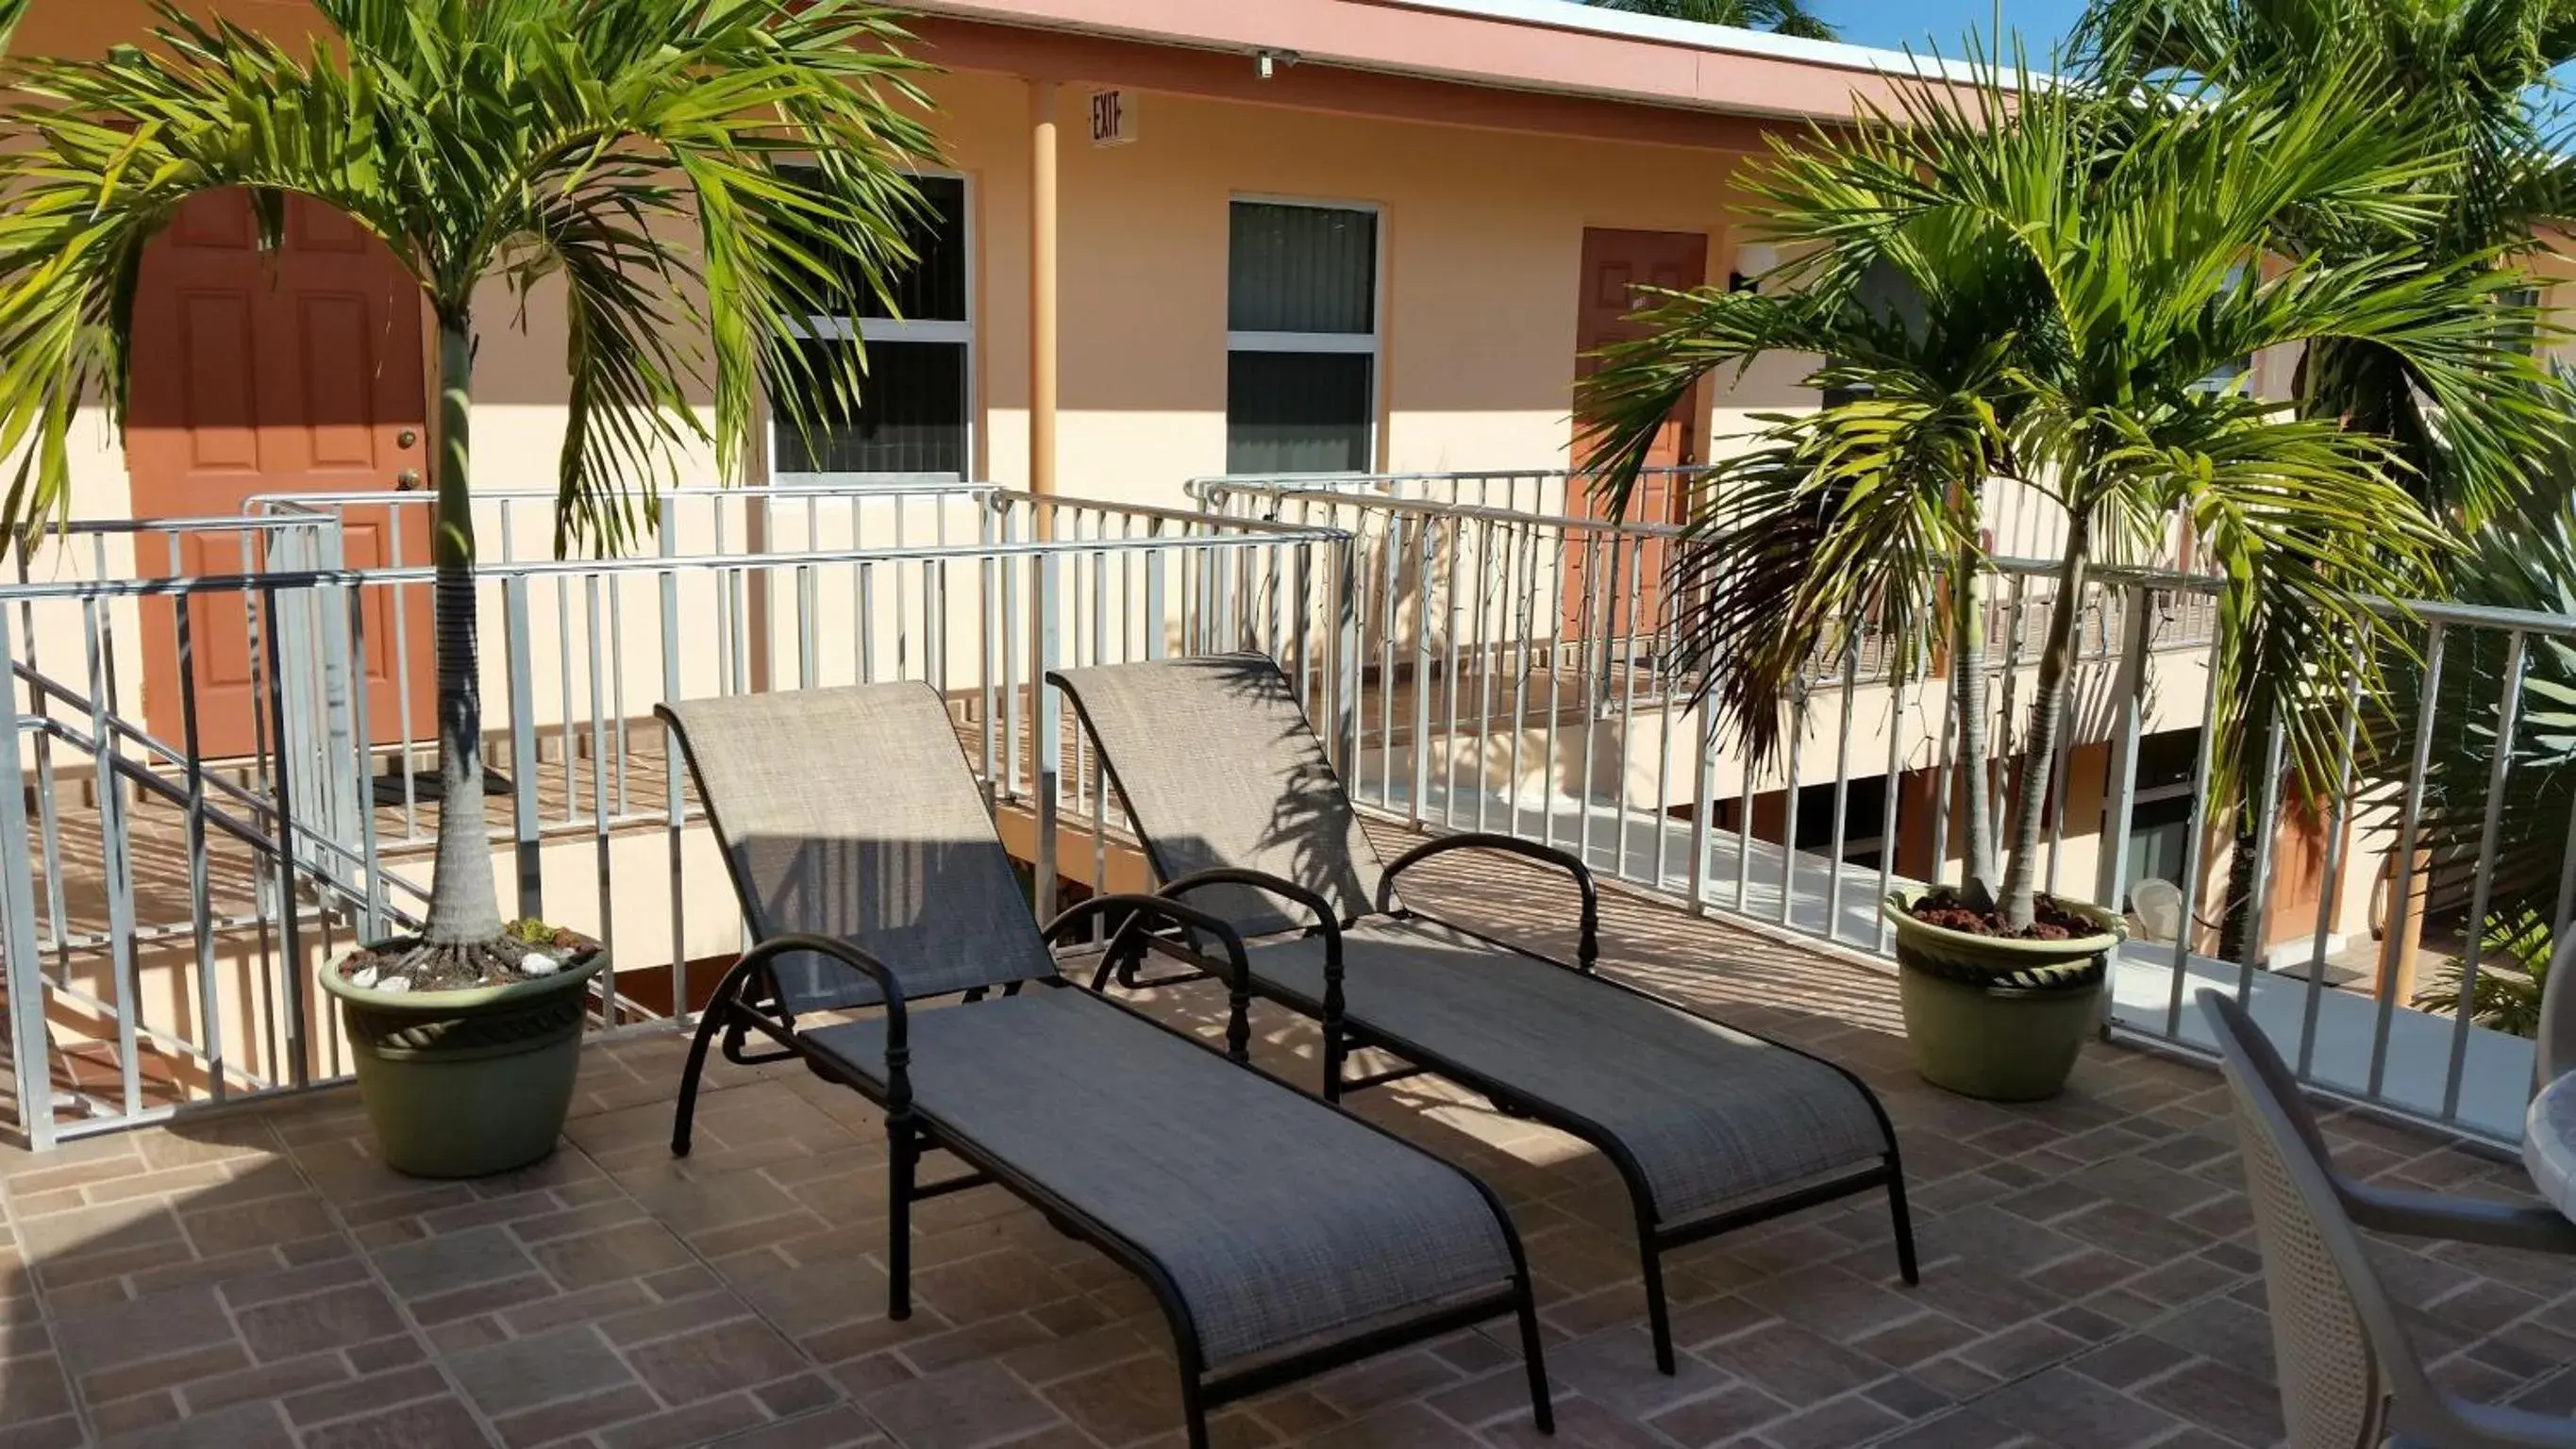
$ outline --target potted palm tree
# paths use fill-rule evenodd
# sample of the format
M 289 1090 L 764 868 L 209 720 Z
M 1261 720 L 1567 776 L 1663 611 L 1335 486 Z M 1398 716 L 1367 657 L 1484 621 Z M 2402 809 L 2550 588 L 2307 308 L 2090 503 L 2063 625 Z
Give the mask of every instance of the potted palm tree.
M 1774 416 L 1702 482 L 1668 597 L 1686 601 L 1674 632 L 1675 668 L 1697 676 L 1708 717 L 1757 770 L 1777 747 L 1801 679 L 1863 626 L 1879 632 L 1897 669 L 1919 674 L 1946 660 L 1963 738 L 1955 769 L 1967 848 L 1958 880 L 1890 896 L 1908 1033 L 1921 1074 L 1942 1087 L 2004 1100 L 2058 1092 L 2098 1015 L 2108 956 L 2121 935 L 2115 905 L 2051 897 L 2038 888 L 2043 826 L 2089 584 L 2104 565 L 2149 563 L 2180 515 L 2221 577 L 2215 749 L 2232 762 L 2250 709 L 2285 722 L 2289 757 L 2304 779 L 2329 780 L 2339 738 L 2316 705 L 2354 678 L 2374 689 L 2383 659 L 2365 640 L 2370 598 L 2419 594 L 2443 541 L 2385 441 L 2330 419 L 2301 417 L 2218 377 L 2256 354 L 2328 337 L 2367 340 L 2401 362 L 2427 395 L 2457 418 L 2487 417 L 2530 405 L 2533 364 L 2496 319 L 2516 312 L 2487 256 L 2429 259 L 2402 251 L 2281 258 L 2280 228 L 2325 208 L 2385 222 L 2434 206 L 2443 151 L 2370 107 L 2358 76 L 2294 87 L 2034 86 L 2018 66 L 1975 89 L 1912 81 L 1850 128 L 1779 145 L 1747 181 L 1767 238 L 1790 258 L 1756 290 L 1667 293 L 1645 313 L 1652 334 L 1610 349 L 1580 398 L 1592 456 L 1622 503 L 1658 424 L 1707 374 L 1776 350 L 1817 354 L 1828 407 Z M 2005 478 L 2054 503 L 2061 522 L 2047 626 L 2009 787 L 1988 799 L 1980 531 L 1987 488 Z
M 2201 0 L 2096 0 L 2067 44 L 2085 74 L 2108 86 L 2159 73 L 2191 74 L 2228 87 L 2260 75 L 2279 83 L 2321 67 L 2329 79 L 2349 79 L 2352 56 L 2374 56 L 2366 76 L 2384 113 L 2427 115 L 2415 138 L 2471 161 L 2447 173 L 2433 207 L 2358 226 L 2342 207 L 2292 217 L 2281 242 L 2287 254 L 2364 255 L 2396 243 L 2428 254 L 2512 260 L 2543 248 L 2544 227 L 2567 211 L 2552 73 L 2576 58 L 2576 32 L 2553 0 L 2426 6 L 2399 0 L 2294 0 L 2246 6 Z M 2554 564 L 2559 587 L 2541 590 L 2554 604 L 2576 581 L 2567 570 L 2563 513 L 2576 425 L 2576 398 L 2560 378 L 2557 437 L 2534 437 L 2512 426 L 2450 427 L 2400 359 L 2364 339 L 2324 339 L 2302 353 L 2291 392 L 2299 411 L 2384 436 L 2407 466 L 2401 481 L 2464 542 L 2467 552 L 2444 569 L 2445 597 L 2460 602 L 2525 607 L 2535 560 Z M 2498 663 L 2453 633 L 2444 681 L 2482 691 L 2442 689 L 2433 777 L 2439 794 L 2482 794 L 2487 776 L 2484 739 L 2454 755 L 2454 740 L 2493 731 Z M 2251 752 L 2245 777 L 2225 783 L 2234 800 L 2219 955 L 2250 961 L 2264 948 L 2249 882 L 2269 823 L 2261 750 Z M 2518 771 L 2504 807 L 2509 838 L 2564 835 L 2565 803 L 2546 755 Z M 2452 814 L 2431 800 L 2418 810 L 2420 846 L 2444 890 L 2452 862 L 2476 857 L 2480 813 Z M 2556 890 L 2555 845 L 2540 887 L 2527 887 L 2526 859 L 2495 875 L 2499 915 L 2518 920 L 2502 896 Z M 2410 750 L 2366 750 L 2361 772 L 2380 788 L 2401 790 Z M 2402 658 L 2385 718 L 2413 721 L 2413 682 Z M 2249 737 L 2268 738 L 2268 721 L 2249 717 Z M 2539 668 L 2560 662 L 2535 648 Z
M 854 312 L 860 291 L 884 295 L 915 193 L 905 171 L 932 152 L 896 27 L 877 9 L 825 0 L 315 0 L 324 38 L 281 40 L 162 7 L 151 48 L 121 47 L 96 61 L 19 57 L 6 65 L 0 180 L 0 438 L 27 445 L 0 526 L 37 524 L 67 507 L 64 437 L 83 401 L 126 398 L 134 276 L 148 242 L 193 195 L 242 187 L 272 248 L 291 194 L 336 207 L 383 243 L 416 280 L 437 336 L 435 575 L 439 812 L 433 886 L 421 930 L 322 967 L 322 986 L 341 1001 L 365 1102 L 387 1162 L 410 1172 L 454 1177 L 506 1170 L 551 1151 L 568 1105 L 597 945 L 529 922 L 506 930 L 497 903 L 484 798 L 470 470 L 478 296 L 559 288 L 567 319 L 569 421 L 559 463 L 557 550 L 617 550 L 653 518 L 680 444 L 709 443 L 729 479 L 749 455 L 763 379 L 824 402 L 799 417 L 854 405 L 861 373 L 858 345 L 797 346 L 791 321 Z

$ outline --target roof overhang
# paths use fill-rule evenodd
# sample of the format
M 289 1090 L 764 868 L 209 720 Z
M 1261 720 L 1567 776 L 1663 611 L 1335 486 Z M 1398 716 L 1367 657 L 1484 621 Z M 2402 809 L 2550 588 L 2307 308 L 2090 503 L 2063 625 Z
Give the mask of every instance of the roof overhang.
M 1242 55 L 1247 62 L 1263 51 L 1291 54 L 1299 63 L 1613 102 L 1767 117 L 1843 122 L 1865 103 L 1888 104 L 1897 84 L 1912 77 L 1973 84 L 1972 68 L 1930 57 L 1605 10 L 1567 0 L 1262 0 L 1257 4 L 1182 0 L 903 0 L 904 7 L 925 15 Z

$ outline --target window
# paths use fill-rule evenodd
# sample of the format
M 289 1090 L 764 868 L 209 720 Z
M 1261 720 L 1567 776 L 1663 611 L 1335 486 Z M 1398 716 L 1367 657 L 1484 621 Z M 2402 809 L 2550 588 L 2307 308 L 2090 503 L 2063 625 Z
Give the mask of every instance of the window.
M 924 176 L 916 179 L 927 208 L 906 230 L 917 260 L 893 281 L 894 307 L 866 292 L 853 317 L 814 317 L 795 330 L 799 347 L 820 348 L 841 344 L 854 333 L 864 342 L 867 367 L 856 412 L 775 386 L 771 387 L 773 473 L 783 478 L 824 473 L 936 473 L 966 477 L 972 469 L 970 267 L 965 182 L 958 177 Z
M 2124 877 L 2131 892 L 2140 883 L 2152 879 L 2178 884 L 2184 879 L 2196 797 L 2193 786 L 2200 736 L 2196 728 L 2143 734 L 2137 744 Z M 2134 909 L 2134 901 L 2122 901 L 2123 909 Z
M 2545 298 L 2542 288 L 2536 285 L 2509 288 L 2497 294 L 2500 302 L 2507 308 L 2528 309 L 2536 313 L 2542 308 Z M 2536 326 L 2531 324 L 2522 324 L 2516 328 L 2522 335 L 2521 350 L 2527 353 L 2543 353 L 2542 338 Z
M 1231 207 L 1229 266 L 1227 472 L 1243 474 L 1367 471 L 1373 459 L 1377 356 L 1377 213 L 1364 208 L 1236 200 Z
M 1883 259 L 1873 263 L 1854 288 L 1853 302 L 1875 319 L 1900 321 L 1910 335 L 1920 339 L 1926 328 L 1926 312 L 1920 290 L 1898 269 Z M 1820 401 L 1824 408 L 1833 408 L 1856 400 L 1872 391 L 1865 383 L 1853 388 L 1824 388 Z
M 2250 355 L 2236 358 L 2216 368 L 2194 385 L 2203 390 L 2215 392 L 2231 388 L 2250 373 L 2253 360 Z M 2241 263 L 2229 268 L 2222 286 L 2222 293 L 2244 291 L 2252 284 L 2252 275 L 2248 266 Z

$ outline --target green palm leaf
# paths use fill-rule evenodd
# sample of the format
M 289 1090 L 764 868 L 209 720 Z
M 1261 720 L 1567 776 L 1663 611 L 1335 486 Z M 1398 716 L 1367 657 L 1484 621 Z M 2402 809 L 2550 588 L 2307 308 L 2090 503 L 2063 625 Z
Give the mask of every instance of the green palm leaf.
M 1745 184 L 1790 263 L 1757 294 L 1677 293 L 1648 315 L 1654 335 L 1607 350 L 1580 403 L 1618 499 L 1655 425 L 1706 374 L 1784 349 L 1833 358 L 1809 380 L 1849 398 L 1809 416 L 1765 418 L 1747 453 L 1718 467 L 1699 501 L 1673 596 L 1693 602 L 1680 650 L 1703 671 L 1716 717 L 1757 764 L 1781 739 L 1782 713 L 1808 660 L 1864 614 L 1895 637 L 1900 665 L 1920 670 L 1946 628 L 1953 657 L 1974 657 L 1973 610 L 1943 609 L 1941 579 L 1974 571 L 1978 502 L 1988 478 L 2011 478 L 2059 501 L 2069 518 L 2057 596 L 2020 768 L 2049 768 L 2084 582 L 2096 562 L 2142 558 L 2177 512 L 2189 517 L 2222 579 L 2219 730 L 2222 761 L 2239 756 L 2248 713 L 2286 722 L 2292 764 L 2310 780 L 2332 779 L 2341 734 L 2325 724 L 2349 677 L 2375 687 L 2387 662 L 2371 643 L 2365 596 L 2420 594 L 2445 535 L 2409 492 L 2407 463 L 2386 441 L 2206 384 L 2213 369 L 2264 348 L 2342 340 L 2386 354 L 2438 405 L 2514 427 L 2538 424 L 2543 388 L 2513 329 L 2537 325 L 2489 254 L 2435 258 L 2395 242 L 2356 257 L 2307 256 L 2239 287 L 2229 281 L 2252 259 L 2276 253 L 2291 220 L 2330 209 L 2395 239 L 2441 212 L 2437 180 L 2456 160 L 2404 123 L 2369 111 L 2361 76 L 2306 88 L 2148 80 L 2116 91 L 2032 83 L 2018 70 L 1970 97 L 1931 83 L 1901 85 L 1891 110 L 1775 149 Z M 2028 922 L 2044 788 L 2019 790 L 2003 893 L 2007 914 Z M 1909 316 L 1860 304 L 1863 279 L 1885 270 L 1904 278 L 1919 304 Z M 1983 713 L 1982 692 L 1961 701 L 1963 720 Z M 1962 781 L 1983 774 L 1972 750 Z
M 469 501 L 472 353 L 488 286 L 523 304 L 542 285 L 564 296 L 569 425 L 559 464 L 558 550 L 623 548 L 651 521 L 682 445 L 711 444 L 722 477 L 739 478 L 751 450 L 763 383 L 853 401 L 865 380 L 860 346 L 792 347 L 791 329 L 811 315 L 850 315 L 907 259 L 901 226 L 919 203 L 907 172 L 934 153 L 900 31 L 884 11 L 833 0 L 315 0 L 331 38 L 298 50 L 227 20 L 201 20 L 165 3 L 148 47 L 122 45 L 96 61 L 17 57 L 0 120 L 17 143 L 0 151 L 0 378 L 0 448 L 18 459 L 0 498 L 0 527 L 18 530 L 68 508 L 66 435 L 84 398 L 101 398 L 121 424 L 130 372 L 134 287 L 147 245 L 188 199 L 226 187 L 246 189 L 266 245 L 276 245 L 290 194 L 335 207 L 383 242 L 416 281 L 440 334 L 438 583 L 443 804 L 429 938 L 442 947 L 487 943 L 500 932 L 481 820 Z

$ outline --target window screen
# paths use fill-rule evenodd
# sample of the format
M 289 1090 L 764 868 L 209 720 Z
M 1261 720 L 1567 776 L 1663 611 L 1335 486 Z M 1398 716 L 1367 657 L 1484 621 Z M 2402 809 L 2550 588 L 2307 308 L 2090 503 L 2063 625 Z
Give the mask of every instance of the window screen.
M 1231 214 L 1229 264 L 1228 472 L 1253 474 L 1366 470 L 1371 464 L 1375 408 L 1377 215 L 1357 208 L 1235 201 Z

